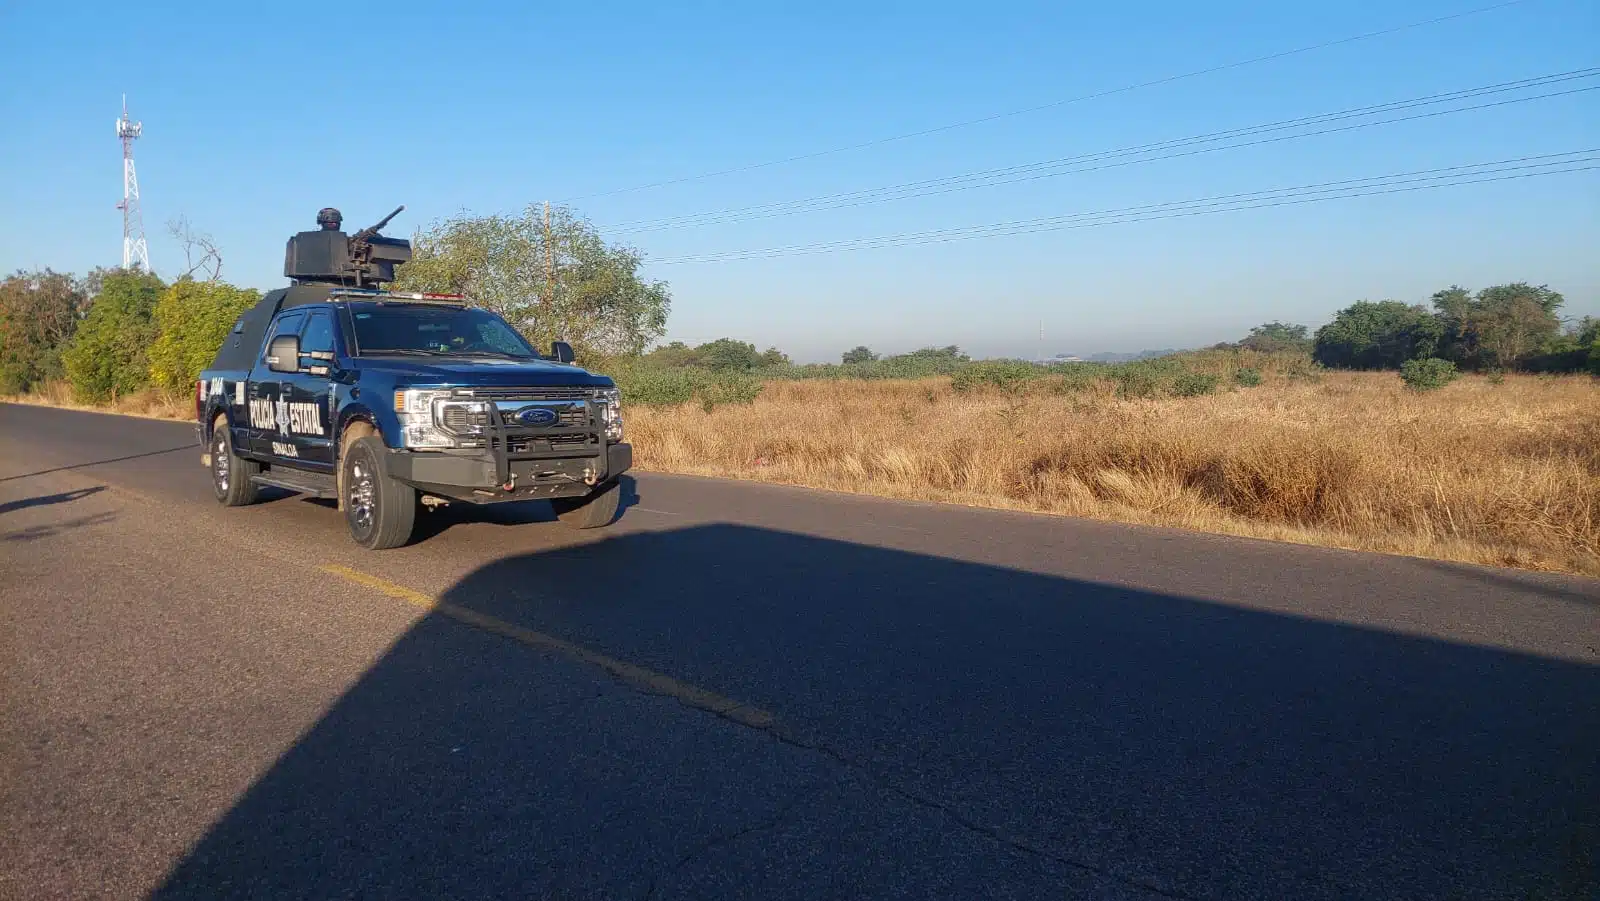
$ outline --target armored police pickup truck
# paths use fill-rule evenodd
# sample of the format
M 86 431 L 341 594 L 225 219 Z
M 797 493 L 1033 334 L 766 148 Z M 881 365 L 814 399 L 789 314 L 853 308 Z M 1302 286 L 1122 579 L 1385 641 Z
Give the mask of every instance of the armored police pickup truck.
M 398 547 L 409 541 L 419 504 L 480 503 L 549 498 L 562 522 L 580 528 L 604 527 L 617 517 L 621 492 L 617 477 L 631 466 L 631 446 L 624 442 L 619 396 L 612 380 L 574 366 L 570 345 L 554 342 L 549 356 L 539 354 L 502 318 L 455 295 L 396 293 L 376 288 L 392 280 L 394 267 L 410 258 L 410 243 L 376 234 L 385 222 L 348 237 L 338 229 L 338 211 L 319 213 L 320 230 L 300 233 L 289 240 L 284 271 L 292 286 L 271 292 L 238 319 L 210 368 L 202 372 L 196 385 L 197 428 L 217 499 L 227 507 L 253 503 L 264 485 L 337 500 L 355 542 L 370 549 Z

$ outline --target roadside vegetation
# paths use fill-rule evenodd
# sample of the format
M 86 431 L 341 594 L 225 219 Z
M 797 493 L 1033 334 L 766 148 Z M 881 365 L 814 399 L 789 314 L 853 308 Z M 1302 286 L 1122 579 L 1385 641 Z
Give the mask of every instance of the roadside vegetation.
M 1600 319 L 1562 320 L 1560 293 L 1524 283 L 1436 292 L 1427 304 L 1359 301 L 1313 333 L 1304 325 L 1268 322 L 1235 343 L 1122 363 L 972 359 L 955 345 L 885 355 L 857 345 L 833 363 L 796 364 L 781 350 L 726 338 L 693 347 L 677 342 L 645 350 L 663 334 L 671 299 L 665 285 L 639 279 L 637 252 L 605 243 L 583 222 L 560 210 L 546 248 L 542 224 L 531 210 L 513 217 L 459 217 L 424 229 L 397 288 L 461 292 L 484 298 L 541 348 L 555 337 L 573 338 L 582 364 L 615 377 L 626 399 L 628 429 L 641 468 L 749 479 L 872 494 L 1065 514 L 1444 559 L 1600 575 L 1600 373 Z M 51 271 L 19 272 L 0 282 L 0 398 L 177 419 L 191 417 L 194 379 L 258 292 L 221 281 L 221 255 L 186 228 L 202 261 L 170 284 L 147 273 L 100 269 L 79 278 Z

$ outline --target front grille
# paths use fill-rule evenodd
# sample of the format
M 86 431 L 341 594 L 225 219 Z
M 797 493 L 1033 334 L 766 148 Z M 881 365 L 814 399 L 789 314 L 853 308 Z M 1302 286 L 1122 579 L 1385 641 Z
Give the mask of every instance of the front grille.
M 459 392 L 475 399 L 502 401 L 540 401 L 587 400 L 590 392 L 583 388 L 542 387 L 487 387 L 475 388 Z
M 446 404 L 441 415 L 441 423 L 444 428 L 456 434 L 466 434 L 487 424 L 485 415 L 458 404 Z M 586 404 L 556 407 L 557 421 L 544 428 L 584 429 L 590 426 L 590 415 Z M 516 407 L 501 412 L 506 426 L 513 429 L 526 427 L 515 419 Z
M 507 440 L 507 449 L 512 455 L 543 452 L 546 441 L 551 452 L 586 450 L 598 444 L 596 436 L 586 433 L 559 433 L 550 435 L 530 436 L 510 436 Z

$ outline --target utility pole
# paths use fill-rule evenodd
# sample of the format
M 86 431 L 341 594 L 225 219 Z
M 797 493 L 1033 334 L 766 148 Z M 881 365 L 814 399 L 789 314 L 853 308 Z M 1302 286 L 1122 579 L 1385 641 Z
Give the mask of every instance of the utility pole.
M 546 279 L 546 303 L 554 303 L 554 251 L 552 241 L 551 214 L 549 200 L 544 202 L 544 240 Z

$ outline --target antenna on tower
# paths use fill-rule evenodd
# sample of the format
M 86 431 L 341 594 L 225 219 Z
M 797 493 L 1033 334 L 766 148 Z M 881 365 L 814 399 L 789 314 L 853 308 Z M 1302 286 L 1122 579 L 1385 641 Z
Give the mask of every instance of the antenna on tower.
M 123 211 L 123 242 L 122 265 L 125 269 L 140 267 L 146 272 L 151 272 L 139 201 L 139 192 L 133 154 L 133 141 L 142 135 L 142 123 L 131 121 L 127 114 L 126 94 L 123 94 L 123 113 L 116 123 L 117 133 L 123 147 L 123 175 L 124 191 L 123 198 L 117 207 Z

